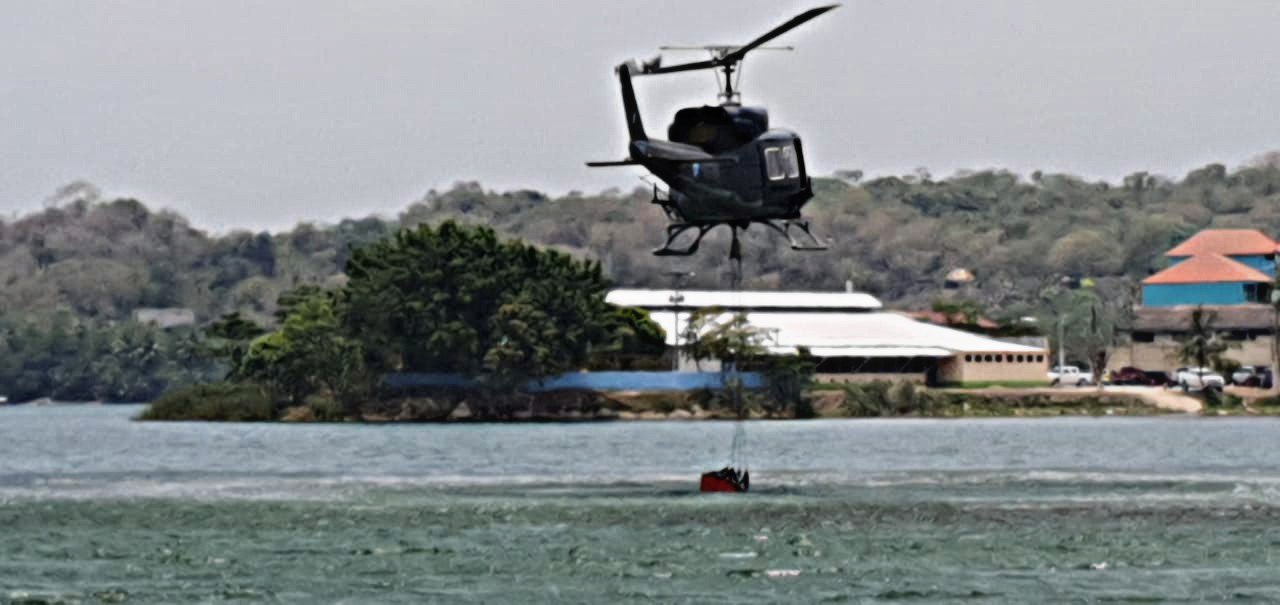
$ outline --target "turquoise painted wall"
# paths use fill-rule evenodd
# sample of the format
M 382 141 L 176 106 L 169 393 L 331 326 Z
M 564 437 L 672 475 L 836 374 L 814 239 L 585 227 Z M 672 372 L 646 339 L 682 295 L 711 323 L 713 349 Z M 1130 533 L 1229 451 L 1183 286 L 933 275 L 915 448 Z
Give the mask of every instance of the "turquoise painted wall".
M 1276 263 L 1272 260 L 1268 260 L 1263 256 L 1233 256 L 1232 259 L 1254 268 L 1268 275 L 1274 276 L 1276 271 Z
M 1248 303 L 1243 282 L 1227 282 L 1225 283 L 1176 284 L 1164 284 L 1144 285 L 1142 294 L 1143 306 L 1156 307 L 1180 305 L 1227 305 Z
M 1257 255 L 1252 256 L 1233 256 L 1227 257 L 1256 269 L 1268 275 L 1274 276 L 1276 273 L 1276 264 L 1274 260 L 1268 260 L 1265 256 Z M 1175 257 L 1170 260 L 1170 266 L 1176 265 L 1190 257 Z

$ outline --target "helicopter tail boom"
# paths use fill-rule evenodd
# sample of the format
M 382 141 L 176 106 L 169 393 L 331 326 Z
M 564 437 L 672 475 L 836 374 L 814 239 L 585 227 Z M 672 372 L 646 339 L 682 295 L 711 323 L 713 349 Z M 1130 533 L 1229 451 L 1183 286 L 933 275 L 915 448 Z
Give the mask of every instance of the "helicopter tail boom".
M 628 62 L 616 67 L 620 83 L 629 135 L 632 141 L 647 141 L 648 139 L 644 129 L 635 94 L 631 81 L 631 72 L 633 68 Z

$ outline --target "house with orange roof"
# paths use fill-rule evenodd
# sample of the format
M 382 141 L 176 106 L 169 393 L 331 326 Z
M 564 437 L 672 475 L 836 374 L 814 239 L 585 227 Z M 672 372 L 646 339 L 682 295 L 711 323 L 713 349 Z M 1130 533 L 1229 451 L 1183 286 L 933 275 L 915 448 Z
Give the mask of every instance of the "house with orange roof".
M 1256 269 L 1272 276 L 1276 273 L 1276 254 L 1280 245 L 1270 237 L 1255 229 L 1207 229 L 1201 231 L 1167 252 L 1165 256 L 1175 265 L 1192 257 L 1209 254 L 1218 254 Z
M 1277 243 L 1265 234 L 1252 229 L 1209 229 L 1198 233 L 1167 252 L 1171 265 L 1142 281 L 1142 306 L 1135 308 L 1127 342 L 1113 348 L 1108 364 L 1110 369 L 1131 366 L 1149 370 L 1174 371 L 1182 343 L 1189 333 L 1192 314 L 1201 308 L 1212 316 L 1212 328 L 1232 344 L 1228 357 L 1244 365 L 1267 366 L 1276 363 L 1275 344 L 1276 326 L 1280 319 L 1270 303 L 1271 292 L 1275 283 Z
M 1198 233 L 1166 253 L 1172 265 L 1142 281 L 1143 307 L 1166 307 L 1182 305 L 1231 305 L 1269 303 L 1272 284 L 1275 280 L 1277 243 L 1260 231 L 1245 229 L 1209 229 Z

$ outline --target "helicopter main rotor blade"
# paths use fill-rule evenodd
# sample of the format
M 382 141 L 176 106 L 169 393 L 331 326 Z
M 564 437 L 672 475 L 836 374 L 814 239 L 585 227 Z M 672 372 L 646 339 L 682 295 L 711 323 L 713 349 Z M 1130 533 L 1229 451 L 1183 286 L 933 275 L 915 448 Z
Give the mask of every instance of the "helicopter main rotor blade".
M 651 66 L 646 65 L 639 75 L 652 75 L 712 68 L 716 68 L 741 61 L 747 53 L 760 47 L 777 37 L 804 23 L 840 6 L 840 4 L 832 4 L 811 9 L 800 14 L 745 45 L 738 47 L 721 57 L 709 60 L 666 66 L 655 65 Z
M 739 61 L 749 52 L 790 30 L 806 22 L 840 6 L 838 3 L 814 8 L 804 12 L 745 45 L 724 56 L 721 60 L 722 62 Z

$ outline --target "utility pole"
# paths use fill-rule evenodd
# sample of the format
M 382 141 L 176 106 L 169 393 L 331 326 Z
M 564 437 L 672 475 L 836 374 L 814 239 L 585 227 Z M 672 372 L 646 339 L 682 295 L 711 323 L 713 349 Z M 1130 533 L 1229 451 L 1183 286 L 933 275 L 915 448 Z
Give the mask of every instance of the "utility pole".
M 1059 313 L 1058 320 L 1058 365 L 1059 371 L 1063 371 L 1060 369 L 1065 366 L 1065 362 L 1064 358 L 1065 352 L 1065 333 L 1064 329 L 1065 325 L 1063 316 Z
M 1272 388 L 1280 389 L 1280 290 L 1273 288 L 1270 297 L 1273 309 L 1272 355 Z
M 684 297 L 680 293 L 680 288 L 684 280 L 695 276 L 695 273 L 684 271 L 671 271 L 666 274 L 673 278 L 673 287 L 672 294 L 669 299 L 672 304 L 674 313 L 673 330 L 673 347 L 672 372 L 678 372 L 680 360 L 680 324 L 679 320 L 680 304 L 684 301 Z

